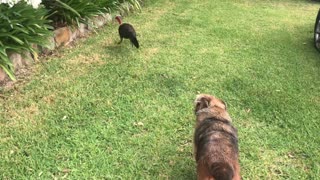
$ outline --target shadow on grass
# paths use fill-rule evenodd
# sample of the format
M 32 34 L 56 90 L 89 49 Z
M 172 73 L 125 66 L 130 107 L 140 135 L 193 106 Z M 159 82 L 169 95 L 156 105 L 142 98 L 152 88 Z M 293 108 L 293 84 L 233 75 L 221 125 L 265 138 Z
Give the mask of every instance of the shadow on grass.
M 116 42 L 110 45 L 106 46 L 106 49 L 107 53 L 117 55 L 123 54 L 127 54 L 128 53 L 130 49 L 126 46 L 128 44 L 121 43 L 123 44 L 119 44 Z
M 181 180 L 196 180 L 196 168 L 195 164 L 186 163 L 186 161 L 179 161 L 181 162 L 177 162 L 172 168 L 172 169 L 169 180 L 170 179 Z
M 109 55 L 110 59 L 112 59 L 113 62 L 122 62 L 124 63 L 129 61 L 130 60 L 137 58 L 137 54 L 139 50 L 138 48 L 133 47 L 129 41 L 123 40 L 124 41 L 120 44 L 118 44 L 118 41 L 116 41 L 109 45 L 105 47 L 105 53 Z

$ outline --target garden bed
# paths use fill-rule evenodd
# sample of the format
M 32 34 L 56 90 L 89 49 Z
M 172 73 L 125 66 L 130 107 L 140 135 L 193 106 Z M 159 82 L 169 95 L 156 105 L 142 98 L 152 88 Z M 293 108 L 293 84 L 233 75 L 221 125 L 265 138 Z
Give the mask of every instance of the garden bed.
M 83 6 L 86 6 L 85 11 L 79 7 L 81 4 L 72 4 L 72 1 L 66 1 L 59 6 L 51 1 L 43 0 L 44 5 L 49 8 L 48 12 L 55 15 L 49 17 L 56 21 L 51 21 L 51 25 L 55 29 L 51 32 L 46 30 L 51 27 L 46 25 L 49 21 L 41 18 L 46 12 L 42 7 L 34 11 L 25 2 L 20 2 L 14 5 L 10 3 L 11 8 L 3 4 L 0 4 L 1 11 L 3 9 L 2 20 L 6 26 L 2 29 L 11 29 L 7 32 L 0 32 L 0 36 L 5 37 L 4 43 L 10 43 L 1 48 L 0 65 L 0 86 L 6 86 L 7 82 L 15 81 L 15 75 L 20 74 L 20 71 L 27 71 L 28 67 L 38 60 L 38 55 L 46 54 L 47 56 L 52 51 L 57 48 L 68 45 L 73 41 L 80 37 L 84 37 L 89 32 L 95 31 L 95 28 L 99 28 L 112 21 L 112 14 L 107 12 L 103 13 L 102 8 L 95 9 L 99 4 L 94 4 L 90 3 L 90 7 L 82 1 Z M 127 14 L 132 11 L 140 8 L 140 1 L 115 1 L 119 3 L 115 8 L 122 14 Z M 33 23 L 30 23 L 27 16 L 33 15 L 33 11 L 37 14 L 35 19 L 41 19 L 40 24 L 37 20 Z M 23 10 L 22 13 L 14 13 L 19 11 L 17 10 Z M 65 10 L 70 11 L 68 15 Z M 20 26 L 19 23 L 27 26 Z M 20 37 L 22 33 L 25 37 Z M 102 0 L 98 2 L 107 2 Z M 76 9 L 69 10 L 73 7 Z M 13 21 L 18 22 L 18 23 L 13 23 Z M 9 17 L 6 19 L 3 17 Z M 71 4 L 66 4 L 68 2 Z

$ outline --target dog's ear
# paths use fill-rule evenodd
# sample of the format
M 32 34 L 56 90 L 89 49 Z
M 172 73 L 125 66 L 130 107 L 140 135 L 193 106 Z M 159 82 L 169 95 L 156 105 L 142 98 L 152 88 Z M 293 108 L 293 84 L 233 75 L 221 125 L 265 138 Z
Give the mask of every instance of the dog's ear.
M 202 94 L 199 95 L 198 94 L 195 100 L 195 113 L 200 110 L 206 108 L 208 108 L 210 105 L 210 101 L 211 101 L 210 97 Z
M 227 104 L 222 100 L 220 100 L 223 105 L 224 103 L 224 107 L 226 107 L 223 109 L 227 110 Z

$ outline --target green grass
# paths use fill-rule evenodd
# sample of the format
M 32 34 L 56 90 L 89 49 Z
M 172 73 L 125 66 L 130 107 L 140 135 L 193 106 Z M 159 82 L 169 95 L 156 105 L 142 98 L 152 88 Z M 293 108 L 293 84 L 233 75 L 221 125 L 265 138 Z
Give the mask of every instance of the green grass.
M 132 15 L 123 20 L 133 24 L 137 30 L 141 48 L 137 50 L 126 41 L 119 45 L 115 44 L 119 41 L 116 24 L 106 27 L 90 37 L 82 40 L 73 47 L 62 50 L 58 56 L 52 57 L 46 62 L 46 68 L 40 65 L 33 68 L 32 80 L 16 84 L 11 91 L 2 91 L 0 98 L 0 179 L 135 179 L 196 179 L 195 164 L 192 154 L 192 142 L 194 127 L 193 101 L 197 93 L 210 93 L 226 101 L 235 126 L 239 130 L 241 171 L 243 179 L 317 179 L 320 173 L 319 137 L 320 101 L 320 55 L 312 45 L 314 23 L 319 4 L 313 4 L 308 1 L 283 1 L 243 0 L 239 1 L 195 0 L 191 1 L 183 0 L 162 0 L 152 3 L 148 3 L 141 13 Z

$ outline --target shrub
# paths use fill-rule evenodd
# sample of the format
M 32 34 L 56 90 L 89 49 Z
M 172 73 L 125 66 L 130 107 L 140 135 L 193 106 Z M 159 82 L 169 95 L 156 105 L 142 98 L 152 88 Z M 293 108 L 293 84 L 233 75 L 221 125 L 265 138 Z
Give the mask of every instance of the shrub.
M 89 18 L 94 15 L 99 14 L 103 8 L 97 6 L 94 2 L 95 1 L 87 0 L 54 0 L 56 1 L 48 0 L 43 0 L 42 2 L 44 5 L 49 11 L 49 13 L 48 18 L 52 20 L 53 22 L 53 26 L 56 27 L 60 27 L 68 25 L 79 25 L 80 21 L 82 23 L 87 23 L 88 18 Z
M 132 10 L 141 10 L 141 8 L 140 4 L 141 0 L 119 0 L 118 3 L 117 9 L 121 15 L 125 15 L 129 14 Z
M 56 1 L 48 0 L 43 0 L 42 3 L 49 11 L 48 17 L 52 20 L 54 27 L 62 27 L 68 25 L 79 25 L 79 22 L 87 24 L 89 18 L 102 12 L 106 12 L 106 11 L 110 12 L 113 10 L 118 10 L 122 14 L 128 14 L 131 9 L 136 9 L 140 10 L 141 9 L 140 5 L 139 0 L 76 0 L 78 1 L 72 0 L 54 0 Z
M 33 7 L 25 2 L 19 2 L 11 7 L 7 4 L 0 4 L 0 63 L 0 67 L 8 74 L 11 79 L 15 79 L 14 77 L 12 64 L 7 55 L 10 52 L 15 52 L 23 54 L 24 50 L 32 53 L 34 57 L 37 57 L 37 51 L 31 46 L 34 44 L 42 46 L 46 46 L 48 41 L 48 37 L 53 33 L 48 29 L 50 29 L 49 22 L 46 18 L 47 12 L 44 8 L 33 9 Z
M 95 3 L 93 4 L 95 4 L 99 7 L 103 9 L 101 10 L 104 11 L 110 12 L 114 10 L 118 7 L 118 0 L 95 0 L 91 1 Z
M 122 13 L 130 11 L 130 9 L 134 9 L 139 10 L 141 9 L 140 4 L 143 1 L 141 0 L 93 0 L 94 4 L 95 4 L 99 7 L 105 9 L 109 12 L 114 11 L 120 11 L 120 14 L 122 11 Z

